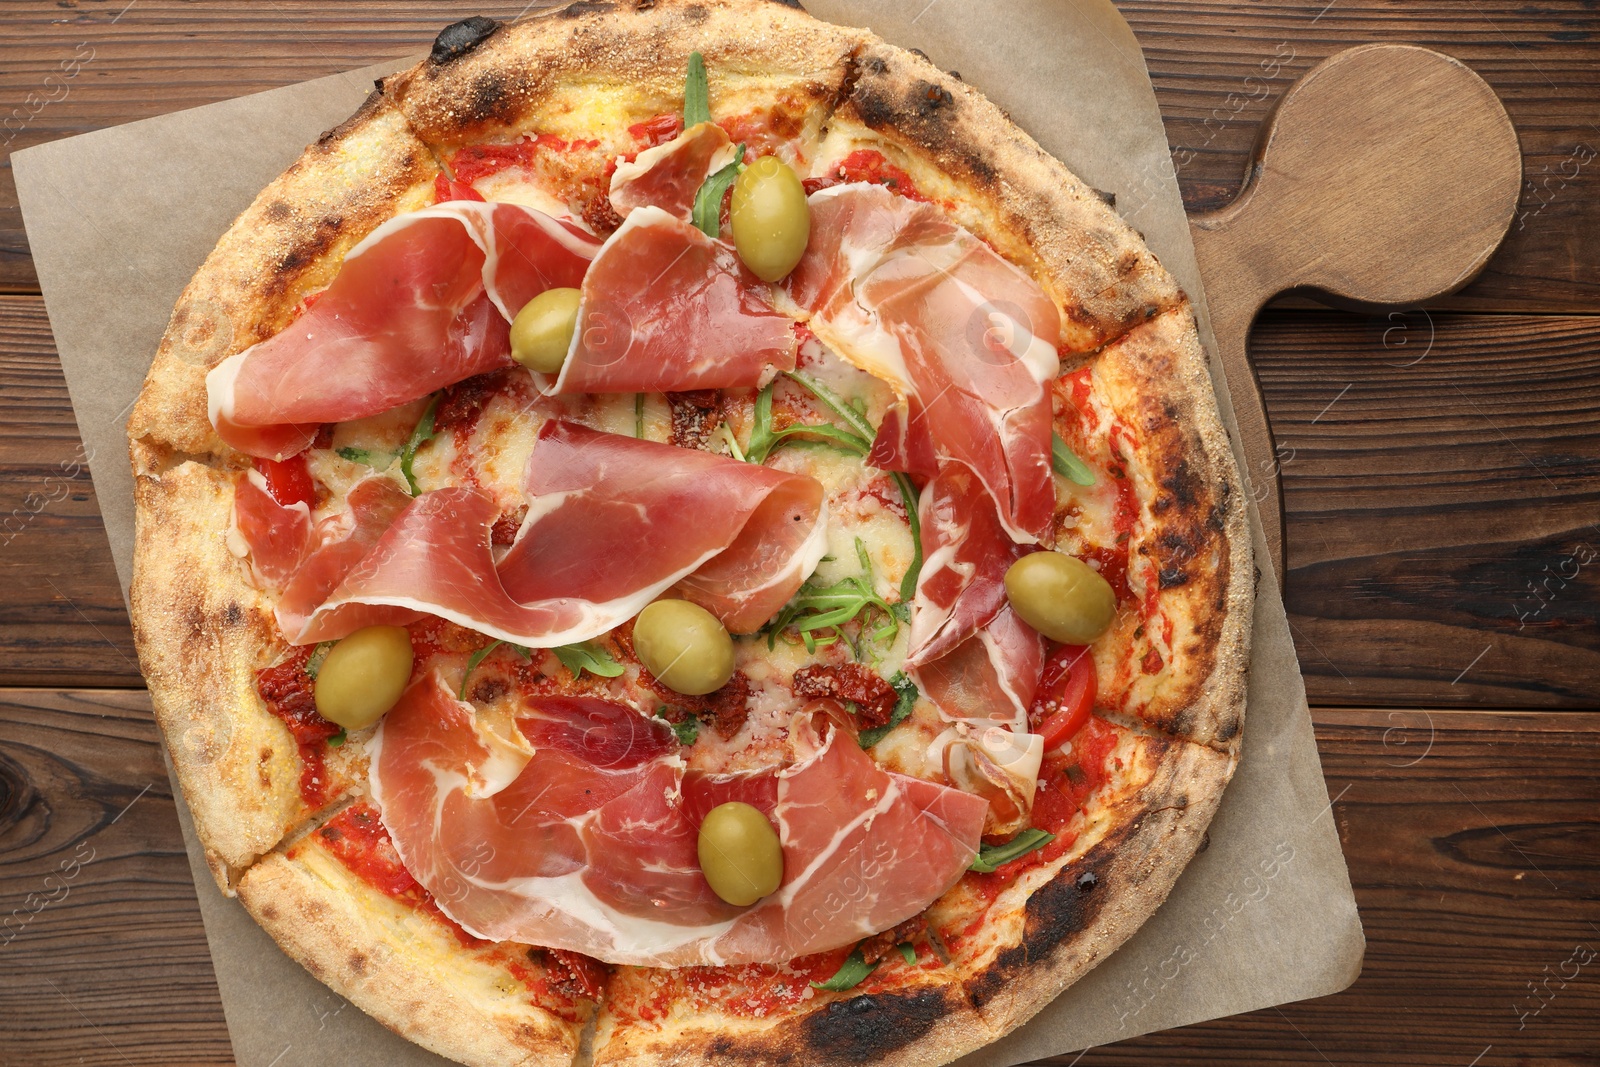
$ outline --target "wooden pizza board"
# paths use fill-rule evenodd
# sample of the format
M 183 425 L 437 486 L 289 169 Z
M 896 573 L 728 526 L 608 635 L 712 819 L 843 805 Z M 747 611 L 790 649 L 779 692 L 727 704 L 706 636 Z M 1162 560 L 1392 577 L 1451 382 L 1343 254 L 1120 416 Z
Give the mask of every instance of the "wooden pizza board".
M 1494 91 L 1463 63 L 1434 51 L 1404 45 L 1366 45 L 1335 54 L 1310 71 L 1286 93 L 1265 125 L 1242 192 L 1228 208 L 1189 219 L 1193 243 L 1205 283 L 1216 347 L 1228 379 L 1244 455 L 1246 484 L 1258 505 L 1269 551 L 1281 586 L 1287 571 L 1279 454 L 1247 349 L 1247 337 L 1256 315 L 1272 298 L 1289 291 L 1306 290 L 1331 303 L 1368 312 L 1418 305 L 1462 288 L 1481 272 L 1509 230 L 1522 185 L 1522 158 L 1516 131 Z

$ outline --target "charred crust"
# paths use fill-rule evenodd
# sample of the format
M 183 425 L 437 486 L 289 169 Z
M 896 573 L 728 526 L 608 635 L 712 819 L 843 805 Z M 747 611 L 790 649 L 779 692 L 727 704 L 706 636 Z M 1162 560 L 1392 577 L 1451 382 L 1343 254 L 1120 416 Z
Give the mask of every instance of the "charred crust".
M 461 120 L 469 124 L 488 123 L 510 124 L 515 116 L 515 95 L 503 76 L 494 71 L 486 71 L 476 76 L 468 90 Z
M 448 25 L 437 35 L 429 55 L 429 61 L 436 65 L 447 63 L 471 52 L 501 28 L 502 24 L 494 19 L 481 16 L 473 16 Z
M 782 6 L 797 10 L 804 10 L 800 0 L 770 0 Z
M 566 19 L 574 19 L 593 14 L 605 14 L 615 10 L 616 4 L 610 0 L 577 0 L 558 11 L 558 17 Z M 640 5 L 640 10 L 647 10 L 655 5 Z
M 231 627 L 239 625 L 244 619 L 244 611 L 237 602 L 230 601 L 223 611 L 222 616 L 223 625 Z
M 862 124 L 879 133 L 894 133 L 931 152 L 946 171 L 962 176 L 983 190 L 998 187 L 998 175 L 992 162 L 974 149 L 976 142 L 966 130 L 972 118 L 967 100 L 958 98 L 947 86 L 925 78 L 903 80 L 891 77 L 887 63 L 879 56 L 870 56 L 860 62 L 862 75 L 853 86 L 850 102 Z
M 803 1033 L 807 1047 L 816 1054 L 816 1058 L 808 1057 L 808 1062 L 869 1063 L 889 1055 L 921 1038 L 951 1012 L 945 989 L 926 989 L 913 992 L 865 995 L 833 1003 L 806 1018 Z

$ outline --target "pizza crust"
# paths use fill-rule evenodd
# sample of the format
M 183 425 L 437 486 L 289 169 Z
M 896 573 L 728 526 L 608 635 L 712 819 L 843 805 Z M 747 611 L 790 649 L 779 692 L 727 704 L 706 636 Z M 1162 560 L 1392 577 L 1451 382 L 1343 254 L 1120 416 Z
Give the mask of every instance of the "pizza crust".
M 163 471 L 148 446 L 134 446 L 141 472 L 136 478 L 135 564 L 131 590 L 131 614 L 141 665 L 151 693 L 153 707 L 209 865 L 221 888 L 228 893 L 237 874 L 273 847 L 307 814 L 299 792 L 300 762 L 296 746 L 286 727 L 267 711 L 257 692 L 255 673 L 264 651 L 277 643 L 269 598 L 245 584 L 240 563 L 229 551 L 225 542 L 232 515 L 232 479 L 200 463 L 182 459 Z
M 464 948 L 445 924 L 381 895 L 309 839 L 286 853 L 273 853 L 249 869 L 238 886 L 238 896 L 248 911 L 293 959 L 351 1003 L 412 1042 L 473 1067 L 572 1067 L 592 1008 L 569 1020 L 533 1003 L 513 973 Z

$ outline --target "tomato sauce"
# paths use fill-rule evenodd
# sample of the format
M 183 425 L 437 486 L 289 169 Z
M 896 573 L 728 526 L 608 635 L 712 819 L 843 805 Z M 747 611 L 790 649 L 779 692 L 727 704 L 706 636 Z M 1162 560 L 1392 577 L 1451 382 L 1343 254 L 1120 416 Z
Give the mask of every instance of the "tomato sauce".
M 299 788 L 303 800 L 308 806 L 317 807 L 327 800 L 331 785 L 325 762 L 328 740 L 341 732 L 342 728 L 322 717 L 316 710 L 311 678 L 305 670 L 313 650 L 312 646 L 299 646 L 285 662 L 257 671 L 257 688 L 269 711 L 283 722 L 295 740 L 302 765 Z
M 680 114 L 671 113 L 659 115 L 628 127 L 628 133 L 634 140 L 641 143 L 643 149 L 659 146 L 678 136 L 683 130 L 683 119 Z
M 1108 757 L 1116 746 L 1120 735 L 1118 728 L 1093 715 L 1074 738 L 1070 755 L 1049 755 L 1041 771 L 1042 785 L 1036 794 L 1032 811 L 1032 826 L 1055 835 L 1055 841 L 1000 867 L 991 874 L 967 873 L 963 883 L 990 904 L 1025 871 L 1057 860 L 1075 845 L 1078 836 L 1069 828 L 1088 799 L 1109 777 Z M 981 917 L 966 932 L 967 936 L 984 923 Z
M 932 201 L 919 191 L 906 171 L 891 164 L 881 152 L 871 149 L 858 149 L 838 162 L 827 177 L 808 179 L 804 182 L 807 194 L 839 184 L 864 182 L 881 185 L 910 200 L 927 203 Z
M 470 146 L 459 150 L 450 160 L 450 168 L 457 183 L 471 184 L 512 167 L 531 167 L 543 153 L 598 149 L 601 143 L 596 140 L 569 140 L 550 134 L 537 134 L 510 144 L 489 144 Z

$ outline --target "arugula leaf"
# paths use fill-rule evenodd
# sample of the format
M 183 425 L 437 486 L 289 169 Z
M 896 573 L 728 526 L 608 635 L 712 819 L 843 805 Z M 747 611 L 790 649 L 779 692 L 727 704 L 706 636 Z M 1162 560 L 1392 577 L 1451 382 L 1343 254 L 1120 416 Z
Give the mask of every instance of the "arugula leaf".
M 918 507 L 918 495 L 908 476 L 900 472 L 893 472 L 892 477 L 901 493 L 913 542 L 913 559 L 903 577 L 899 591 L 902 605 L 909 605 L 913 599 L 924 561 Z
M 985 874 L 992 873 L 1000 867 L 1049 844 L 1055 839 L 1055 835 L 1036 828 L 1030 828 L 1020 832 L 1009 841 L 998 845 L 984 844 L 969 868 L 973 872 Z
M 644 439 L 644 424 L 646 393 L 636 393 L 634 406 L 635 424 L 635 438 Z
M 348 446 L 337 449 L 337 454 L 348 461 L 360 463 L 381 470 L 387 468 L 393 461 L 393 454 Z
M 341 729 L 338 733 L 328 738 L 327 742 L 329 747 L 336 748 L 342 747 L 347 739 L 347 730 Z
M 623 673 L 624 667 L 614 659 L 608 651 L 593 641 L 588 641 L 551 648 L 560 661 L 576 678 L 580 678 L 585 670 L 598 676 L 607 678 L 616 677 Z
M 815 444 L 827 446 L 850 455 L 864 457 L 870 450 L 870 445 L 852 432 L 830 424 L 798 424 L 774 431 L 772 424 L 772 395 L 773 387 L 770 383 L 757 394 L 750 443 L 745 457 L 748 462 L 762 464 L 778 449 L 785 445 Z M 790 440 L 798 435 L 805 435 L 821 439 L 817 441 Z
M 1056 473 L 1081 486 L 1093 486 L 1096 480 L 1092 470 L 1077 456 L 1072 452 L 1058 435 L 1052 433 L 1052 466 Z
M 721 206 L 728 187 L 736 180 L 743 167 L 745 146 L 741 144 L 736 147 L 734 160 L 707 177 L 696 194 L 692 212 L 692 224 L 708 236 L 714 238 L 720 236 L 721 224 Z
M 663 707 L 657 711 L 656 716 L 666 721 L 673 731 L 682 746 L 691 746 L 696 743 L 699 729 L 699 721 L 691 715 L 682 721 L 675 723 L 666 719 L 665 713 L 667 709 Z
M 466 701 L 467 682 L 474 670 L 492 653 L 503 644 L 524 660 L 531 659 L 531 652 L 527 647 L 495 639 L 489 644 L 474 652 L 469 658 L 467 662 L 458 696 L 459 700 Z
M 420 489 L 413 473 L 413 463 L 417 452 L 423 444 L 435 437 L 435 417 L 440 398 L 439 394 L 435 394 L 430 400 L 422 415 L 400 454 L 401 470 L 407 483 L 410 494 L 414 497 L 420 495 Z
M 876 431 L 862 413 L 817 379 L 801 371 L 784 372 L 787 377 L 803 386 L 836 415 L 841 418 L 869 450 L 871 441 L 876 435 Z
M 858 946 L 851 953 L 833 976 L 825 981 L 810 983 L 814 988 L 836 992 L 848 991 L 858 985 L 874 971 L 877 965 L 866 963 L 861 950 Z
M 337 642 L 333 641 L 325 641 L 316 645 L 306 663 L 305 672 L 312 681 L 316 680 L 322 665 L 328 654 Z
M 897 945 L 898 949 L 905 963 L 909 965 L 915 965 L 917 961 L 917 953 L 914 946 L 908 942 Z
M 859 446 L 862 457 L 868 454 L 876 432 L 863 413 L 847 402 L 818 380 L 802 371 L 785 372 L 788 377 L 808 390 L 830 410 L 847 424 L 855 436 L 851 447 Z M 913 599 L 917 582 L 924 562 L 919 517 L 917 513 L 918 495 L 908 476 L 899 472 L 892 472 L 891 476 L 900 490 L 914 543 L 913 560 L 902 579 L 900 590 L 901 601 L 909 603 Z
M 904 672 L 900 670 L 888 681 L 898 694 L 897 702 L 886 724 L 861 731 L 857 738 L 862 749 L 870 749 L 878 743 L 892 730 L 906 720 L 911 713 L 919 697 L 919 691 L 916 686 Z
M 709 85 L 703 57 L 699 51 L 694 51 L 689 55 L 685 90 L 684 113 L 684 128 L 688 129 L 694 126 L 711 120 L 709 104 Z
M 877 594 L 873 586 L 871 562 L 858 538 L 858 554 L 863 566 L 863 574 L 845 578 L 829 586 L 818 586 L 812 578 L 803 584 L 795 596 L 764 630 L 768 637 L 769 648 L 774 648 L 778 634 L 793 627 L 809 653 L 847 637 L 842 628 L 844 624 L 859 617 L 861 631 L 875 643 L 892 642 L 899 632 L 901 617 L 894 607 Z M 867 620 L 875 613 L 884 621 L 874 630 L 866 634 Z M 859 649 L 851 645 L 859 660 Z

